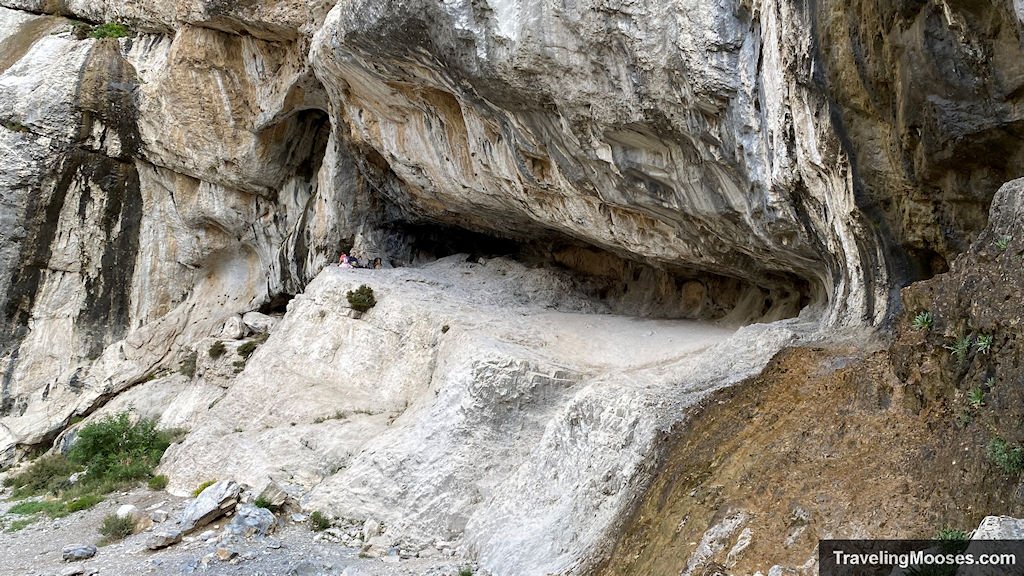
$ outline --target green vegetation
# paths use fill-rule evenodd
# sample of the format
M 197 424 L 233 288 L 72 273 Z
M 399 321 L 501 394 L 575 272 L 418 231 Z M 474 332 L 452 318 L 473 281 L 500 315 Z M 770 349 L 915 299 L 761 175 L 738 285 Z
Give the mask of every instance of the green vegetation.
M 135 526 L 135 521 L 131 516 L 119 517 L 115 514 L 110 514 L 105 516 L 99 529 L 100 534 L 105 537 L 103 542 L 107 544 L 121 540 L 133 533 Z
M 69 477 L 80 470 L 80 467 L 71 463 L 62 455 L 47 455 L 41 457 L 31 464 L 25 471 L 5 479 L 3 485 L 14 489 L 12 496 L 15 500 L 38 494 L 51 493 L 55 494 L 69 484 Z
M 968 397 L 968 401 L 971 406 L 976 409 L 980 408 L 985 406 L 984 397 L 984 390 L 980 387 L 975 387 L 970 390 Z
M 104 500 L 102 496 L 92 493 L 88 493 L 80 497 L 72 500 L 66 503 L 66 508 L 69 513 L 84 510 L 90 508 Z
M 927 330 L 932 326 L 933 320 L 932 314 L 928 311 L 922 311 L 915 316 L 910 327 L 916 331 Z
M 1009 442 L 1003 438 L 996 436 L 990 442 L 987 449 L 987 453 L 991 461 L 1006 473 L 1011 474 L 1020 473 L 1024 468 L 1024 448 L 1017 444 Z
M 997 247 L 1000 251 L 1005 251 L 1008 247 L 1012 239 L 1012 236 L 1005 236 L 995 242 Z
M 973 340 L 970 335 L 964 335 L 955 339 L 952 345 L 945 346 L 945 348 L 951 352 L 951 357 L 955 359 L 958 365 L 962 365 L 966 360 L 968 354 L 972 346 Z
M 375 306 L 376 302 L 372 288 L 364 284 L 360 286 L 354 291 L 347 291 L 346 297 L 352 309 L 361 312 L 365 312 Z
M 210 358 L 215 360 L 223 356 L 226 351 L 226 347 L 222 341 L 218 341 L 211 345 L 208 351 Z
M 195 351 L 191 351 L 185 357 L 178 371 L 189 378 L 193 378 L 195 375 L 197 365 L 198 353 Z
M 14 121 L 7 120 L 3 121 L 2 125 L 7 129 L 14 132 L 27 133 L 31 131 L 25 126 L 19 123 Z
M 938 531 L 935 540 L 942 540 L 946 541 L 955 540 L 967 540 L 967 533 L 962 530 L 947 527 Z
M 57 497 L 57 500 L 36 500 L 19 502 L 9 510 L 10 514 L 32 516 L 9 526 L 8 530 L 16 530 L 37 520 L 42 514 L 54 518 L 90 508 L 103 500 L 103 495 L 150 476 L 168 446 L 184 432 L 179 430 L 157 430 L 153 420 L 144 418 L 132 424 L 127 411 L 84 426 L 79 430 L 77 440 L 66 456 L 59 454 L 40 457 L 20 473 L 5 479 L 4 485 L 13 488 L 12 497 L 18 499 L 47 494 Z M 75 474 L 80 476 L 74 484 L 70 477 Z
M 210 480 L 202 483 L 198 486 L 196 490 L 193 491 L 192 496 L 197 497 L 207 488 L 217 482 L 216 478 L 214 480 Z
M 345 412 L 338 410 L 334 414 L 326 416 L 321 416 L 314 419 L 314 423 L 317 424 L 322 423 L 329 420 L 342 420 L 347 418 L 348 416 Z
M 961 411 L 957 418 L 956 424 L 957 423 L 961 429 L 966 428 L 973 420 L 973 416 L 970 411 L 965 409 L 966 410 Z
M 269 338 L 269 333 L 260 333 L 251 340 L 244 343 L 237 348 L 236 353 L 246 361 L 252 353 Z
M 258 346 L 256 342 L 252 341 L 248 341 L 239 346 L 236 352 L 240 356 L 245 359 L 246 359 L 255 351 Z
M 326 530 L 331 527 L 332 524 L 329 518 L 328 518 L 319 511 L 314 511 L 310 517 L 310 527 L 312 531 L 316 531 L 318 532 Z
M 279 506 L 274 506 L 269 500 L 259 497 L 255 499 L 254 503 L 255 507 L 267 509 L 276 512 L 279 508 Z
M 34 501 L 26 500 L 13 505 L 8 511 L 8 513 L 18 515 L 33 515 L 39 513 L 44 513 L 52 518 L 56 518 L 65 516 L 69 513 L 64 503 L 57 501 Z
M 134 32 L 124 24 L 110 22 L 102 24 L 95 27 L 88 33 L 88 36 L 95 39 L 111 38 L 134 37 Z
M 26 527 L 34 523 L 38 520 L 38 516 L 29 518 L 15 520 L 9 525 L 5 531 L 9 533 L 17 532 Z
M 978 338 L 975 345 L 977 351 L 984 354 L 988 354 L 991 349 L 992 344 L 994 339 L 993 335 L 987 334 L 981 334 Z
M 168 476 L 162 474 L 151 477 L 148 482 L 148 487 L 152 490 L 159 491 L 165 489 L 168 484 L 169 480 Z
M 84 426 L 79 432 L 78 438 L 68 454 L 68 460 L 74 464 L 87 466 L 87 471 L 82 483 L 95 486 L 104 485 L 113 487 L 119 484 L 149 478 L 164 452 L 182 432 L 177 430 L 158 430 L 154 419 L 143 418 L 132 424 L 127 411 Z
M 459 572 L 459 576 L 473 576 L 473 572 L 471 568 L 467 567 L 463 567 Z

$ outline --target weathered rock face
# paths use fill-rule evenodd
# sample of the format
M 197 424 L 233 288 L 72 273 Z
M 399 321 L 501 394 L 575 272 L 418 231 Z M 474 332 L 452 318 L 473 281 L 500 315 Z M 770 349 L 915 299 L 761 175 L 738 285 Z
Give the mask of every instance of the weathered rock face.
M 797 316 L 825 327 L 878 325 L 896 309 L 902 282 L 941 270 L 982 225 L 995 185 L 1021 171 L 1022 13 L 1008 2 L 719 0 L 656 3 L 382 0 L 255 2 L 184 1 L 0 0 L 0 239 L 0 464 L 56 438 L 74 416 L 131 404 L 197 431 L 165 464 L 180 484 L 186 455 L 206 467 L 259 480 L 285 466 L 294 484 L 314 489 L 308 501 L 340 513 L 379 517 L 407 538 L 426 538 L 416 530 L 466 535 L 466 544 L 499 571 L 530 563 L 539 571 L 582 568 L 646 477 L 653 437 L 676 421 L 628 394 L 631 385 L 615 378 L 597 393 L 585 368 L 563 374 L 565 359 L 512 338 L 519 350 L 471 338 L 439 354 L 436 366 L 415 355 L 432 347 L 441 317 L 413 306 L 393 311 L 385 328 L 331 315 L 344 301 L 324 279 L 325 302 L 298 301 L 272 331 L 271 342 L 236 379 L 231 361 L 204 355 L 228 319 L 257 310 L 276 315 L 343 251 L 405 265 L 461 251 L 487 256 L 501 239 L 526 262 L 575 270 L 570 286 L 592 312 L 722 320 L 727 326 Z M 550 380 L 583 390 L 578 398 L 551 397 L 507 436 L 475 436 L 504 414 L 499 400 L 470 415 L 475 390 L 521 391 Z M 436 466 L 415 460 L 417 449 L 475 459 L 433 421 L 451 417 L 479 452 L 509 458 L 497 472 L 468 470 L 439 481 Z M 373 412 L 311 449 L 287 430 L 325 397 L 345 409 Z M 616 467 L 632 471 L 596 513 L 580 491 L 562 508 L 554 502 L 565 486 L 610 484 L 598 472 Z M 99 22 L 122 19 L 140 33 L 131 39 L 77 39 L 59 14 Z M 356 350 L 380 345 L 405 366 L 334 366 L 333 356 L 342 343 Z M 230 442 L 228 410 L 242 411 L 271 428 Z M 573 422 L 589 415 L 606 440 L 573 452 Z M 732 352 L 752 369 L 786 338 L 766 337 L 750 350 Z M 246 466 L 202 460 L 216 447 L 254 451 Z M 640 377 L 651 399 L 664 392 L 668 372 Z M 529 543 L 495 537 L 511 527 L 541 535 Z M 328 316 L 353 332 L 311 334 Z M 294 396 L 245 395 L 248 388 L 292 390 Z M 634 453 L 611 448 L 632 435 L 635 426 Z M 563 545 L 536 553 L 542 535 Z M 548 520 L 540 530 L 530 518 L 536 509 Z M 199 371 L 172 374 L 194 359 Z M 444 516 L 449 503 L 466 511 Z
M 836 127 L 851 158 L 855 158 L 854 183 L 859 202 L 878 226 L 888 226 L 894 242 L 906 253 L 910 268 L 905 273 L 917 278 L 945 271 L 956 255 L 967 248 L 985 222 L 990 201 L 1001 184 L 1022 174 L 1024 151 L 1020 144 L 1024 129 L 1024 67 L 1020 2 L 935 1 L 818 1 L 814 15 L 817 46 L 823 62 L 819 80 L 837 105 Z

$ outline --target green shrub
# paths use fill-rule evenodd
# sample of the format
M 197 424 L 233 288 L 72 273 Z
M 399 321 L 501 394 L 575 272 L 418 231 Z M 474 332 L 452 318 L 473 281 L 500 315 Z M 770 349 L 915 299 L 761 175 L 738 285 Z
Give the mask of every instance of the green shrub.
M 236 352 L 240 356 L 246 361 L 252 353 L 269 338 L 269 333 L 259 333 L 251 340 L 246 342 L 239 346 Z M 241 366 L 244 368 L 244 361 Z M 236 361 L 236 368 L 238 363 Z
M 73 463 L 87 466 L 87 471 L 84 480 L 87 484 L 95 484 L 133 481 L 148 478 L 171 442 L 174 431 L 157 431 L 155 419 L 142 418 L 132 425 L 128 412 L 121 412 L 85 426 L 79 431 L 77 440 L 68 454 L 68 459 Z
M 955 339 L 952 345 L 945 346 L 945 348 L 951 352 L 951 357 L 955 359 L 958 365 L 963 365 L 972 346 L 972 337 L 969 335 L 964 335 Z
M 199 496 L 205 489 L 217 482 L 217 480 L 210 480 L 200 484 L 197 489 L 193 491 L 192 496 L 195 498 Z
M 463 567 L 459 572 L 459 576 L 473 576 L 473 572 L 471 568 L 467 567 Z
M 993 463 L 1005 472 L 1009 474 L 1013 474 L 1020 473 L 1024 468 L 1024 448 L 997 436 L 992 439 L 988 445 L 987 452 L 990 459 Z
M 376 302 L 372 288 L 364 284 L 360 286 L 354 291 L 347 291 L 346 297 L 352 309 L 360 312 L 364 312 L 375 306 Z
M 322 416 L 315 418 L 313 422 L 317 424 L 325 422 L 329 420 L 344 420 L 349 416 L 343 411 L 339 410 L 330 415 Z
M 169 480 L 168 476 L 162 474 L 160 475 L 156 475 L 149 479 L 148 483 L 148 487 L 153 490 L 158 491 L 164 490 L 168 484 Z
M 922 311 L 915 316 L 912 322 L 911 326 L 913 330 L 918 331 L 929 329 L 932 326 L 933 320 L 932 314 L 927 311 Z
M 968 397 L 969 404 L 974 408 L 980 408 L 985 406 L 984 397 L 984 390 L 980 387 L 975 387 L 970 390 Z
M 208 352 L 210 357 L 215 360 L 223 356 L 226 351 L 226 347 L 222 341 L 218 341 L 211 345 Z
M 258 345 L 255 341 L 248 341 L 239 346 L 236 351 L 238 355 L 247 360 L 251 354 L 257 349 Z
M 267 509 L 275 512 L 278 507 L 273 505 L 270 501 L 266 499 L 261 497 L 257 497 L 254 502 L 254 505 L 259 508 Z
M 976 350 L 981 353 L 988 354 L 991 349 L 992 344 L 994 339 L 993 335 L 981 334 L 978 338 L 976 344 Z
M 32 518 L 27 518 L 15 520 L 10 524 L 5 531 L 8 533 L 16 532 L 36 522 L 39 519 L 36 517 L 30 517 Z
M 131 29 L 124 25 L 119 23 L 104 23 L 93 28 L 88 34 L 88 36 L 95 39 L 110 38 L 133 37 L 134 33 Z
M 3 485 L 14 488 L 12 497 L 19 498 L 50 492 L 55 493 L 67 485 L 71 475 L 81 470 L 81 468 L 72 463 L 62 454 L 42 456 L 30 465 L 25 471 L 5 479 Z
M 189 378 L 193 378 L 195 374 L 196 370 L 198 353 L 195 351 L 191 351 L 185 357 L 178 371 Z
M 962 540 L 967 540 L 967 533 L 962 530 L 947 527 L 939 531 L 936 536 L 935 540 L 957 541 Z
M 11 514 L 22 515 L 31 515 L 39 513 L 44 513 L 52 518 L 56 518 L 65 516 L 69 513 L 64 503 L 55 501 L 30 501 L 26 500 L 13 505 L 7 512 Z
M 1012 236 L 1004 236 L 1003 238 L 999 239 L 996 243 L 997 248 L 1001 251 L 1005 251 L 1009 245 L 1012 239 Z
M 13 132 L 26 133 L 31 131 L 25 126 L 17 122 L 9 120 L 5 120 L 2 124 L 5 128 Z
M 103 501 L 102 497 L 96 494 L 89 493 L 65 503 L 68 511 L 69 512 L 75 512 L 87 509 Z
M 318 532 L 326 530 L 331 527 L 332 524 L 329 518 L 318 511 L 314 511 L 310 517 L 310 529 Z
M 108 514 L 103 520 L 98 532 L 105 537 L 105 542 L 109 543 L 121 540 L 133 533 L 135 526 L 134 518 L 130 516 L 123 517 L 119 517 L 115 514 Z

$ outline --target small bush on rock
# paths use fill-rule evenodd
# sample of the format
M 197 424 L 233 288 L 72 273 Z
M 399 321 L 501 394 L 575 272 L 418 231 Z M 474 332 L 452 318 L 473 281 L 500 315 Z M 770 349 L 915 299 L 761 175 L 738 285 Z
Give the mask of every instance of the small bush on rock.
M 192 495 L 194 498 L 199 496 L 205 489 L 217 482 L 217 480 L 210 480 L 200 484 L 197 489 L 193 491 Z
M 258 346 L 254 341 L 250 341 L 244 343 L 237 348 L 237 354 L 243 358 L 248 359 L 249 356 L 255 351 Z
M 952 345 L 945 346 L 946 349 L 950 351 L 951 355 L 956 361 L 958 365 L 963 365 L 972 346 L 973 340 L 970 335 L 964 335 L 955 339 Z
M 148 487 L 153 490 L 159 491 L 165 489 L 169 482 L 169 478 L 165 475 L 161 474 L 152 477 L 148 482 Z
M 223 356 L 226 351 L 226 347 L 222 341 L 218 341 L 209 347 L 209 354 L 210 358 L 215 360 Z
M 927 311 L 922 311 L 915 316 L 911 326 L 913 330 L 918 331 L 929 329 L 932 326 L 933 320 L 932 314 Z
M 119 541 L 132 534 L 135 527 L 135 521 L 131 516 L 119 517 L 115 514 L 105 516 L 98 532 L 105 537 L 105 542 L 108 543 Z
M 237 348 L 236 353 L 246 361 L 252 353 L 269 338 L 269 333 L 260 333 L 251 340 L 244 343 Z
M 372 288 L 365 284 L 360 286 L 354 291 L 347 291 L 346 297 L 352 309 L 361 312 L 365 312 L 375 306 L 376 302 Z
M 331 523 L 330 519 L 318 511 L 314 511 L 310 517 L 310 529 L 318 532 L 326 530 L 331 527 Z
M 185 357 L 179 370 L 180 373 L 190 378 L 194 377 L 196 370 L 198 353 L 196 351 L 192 351 Z
M 997 436 L 992 439 L 988 446 L 987 452 L 990 459 L 994 464 L 1008 474 L 1016 474 L 1024 470 L 1024 449 L 1019 445 L 1011 443 L 1003 438 Z
M 123 24 L 110 22 L 98 25 L 89 32 L 88 36 L 95 39 L 110 38 L 132 37 L 134 34 L 130 28 Z
M 962 540 L 967 540 L 967 533 L 962 530 L 951 528 L 944 528 L 938 532 L 935 538 L 937 540 L 957 541 Z

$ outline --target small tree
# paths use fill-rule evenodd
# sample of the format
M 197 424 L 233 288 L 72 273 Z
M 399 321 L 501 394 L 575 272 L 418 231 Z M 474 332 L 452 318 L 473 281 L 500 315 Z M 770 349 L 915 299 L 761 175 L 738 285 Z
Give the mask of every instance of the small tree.
M 348 291 L 346 295 L 348 302 L 353 309 L 360 312 L 365 312 L 374 306 L 376 302 L 372 288 L 364 284 L 359 287 L 354 291 Z

